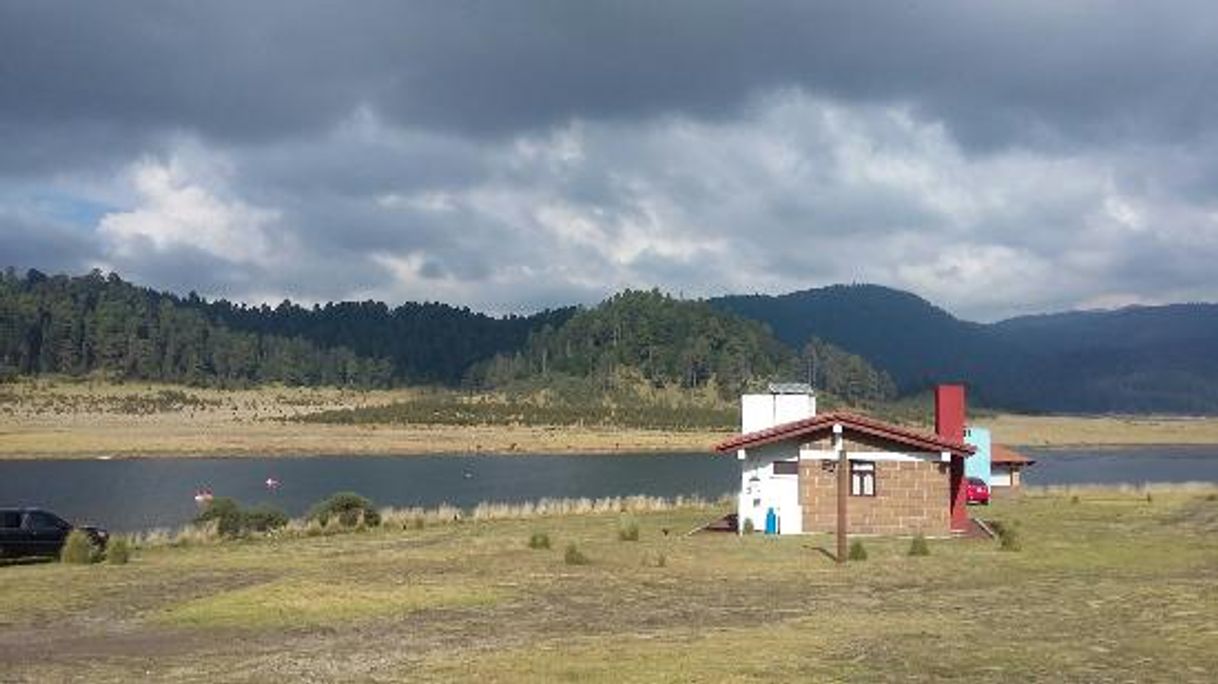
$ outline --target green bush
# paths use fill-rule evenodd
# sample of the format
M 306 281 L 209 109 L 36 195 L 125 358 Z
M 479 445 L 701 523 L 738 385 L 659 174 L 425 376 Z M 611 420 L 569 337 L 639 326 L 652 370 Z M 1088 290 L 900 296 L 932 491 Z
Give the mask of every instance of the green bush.
M 925 537 L 920 532 L 912 539 L 908 554 L 910 556 L 930 556 L 930 551 L 929 546 Z
M 242 514 L 238 503 L 233 499 L 226 497 L 218 497 L 208 501 L 202 512 L 192 521 L 197 525 L 201 526 L 214 523 L 219 534 L 226 537 L 236 537 L 241 533 L 242 523 Z
M 855 539 L 850 545 L 848 555 L 848 560 L 853 561 L 863 561 L 867 560 L 868 556 L 867 552 L 861 540 Z
M 130 557 L 130 545 L 126 537 L 120 536 L 116 536 L 110 538 L 106 546 L 105 559 L 108 564 L 117 565 L 127 564 Z
M 100 560 L 100 550 L 91 537 L 85 532 L 81 530 L 72 530 L 67 537 L 60 553 L 60 562 L 74 564 L 91 564 Z
M 287 514 L 272 507 L 263 505 L 243 510 L 235 500 L 225 497 L 213 498 L 194 520 L 195 525 L 205 525 L 214 523 L 219 534 L 224 537 L 233 538 L 244 536 L 252 532 L 263 533 L 286 526 L 288 522 Z
M 380 515 L 370 500 L 353 492 L 339 492 L 316 504 L 310 511 L 308 516 L 309 520 L 317 520 L 323 525 L 330 525 L 332 520 L 344 527 L 355 527 L 362 521 L 364 525 L 371 527 L 377 526 L 381 523 Z
M 1020 551 L 1022 547 L 1022 542 L 1017 529 L 1000 521 L 994 521 L 989 524 L 996 534 L 998 538 L 1000 550 L 1013 552 Z
M 530 537 L 528 543 L 528 547 L 532 549 L 551 549 L 551 542 L 548 534 L 544 532 L 534 532 Z
M 619 519 L 618 536 L 619 541 L 639 541 L 639 524 L 633 517 L 627 516 Z
M 743 524 L 742 528 L 743 534 L 753 534 L 755 531 L 754 525 L 751 518 L 746 518 Z
M 590 559 L 580 551 L 574 543 L 567 544 L 564 554 L 564 562 L 568 565 L 585 565 L 589 563 Z
M 266 532 L 285 527 L 289 521 L 288 516 L 282 511 L 267 505 L 260 505 L 242 512 L 242 527 L 244 531 Z

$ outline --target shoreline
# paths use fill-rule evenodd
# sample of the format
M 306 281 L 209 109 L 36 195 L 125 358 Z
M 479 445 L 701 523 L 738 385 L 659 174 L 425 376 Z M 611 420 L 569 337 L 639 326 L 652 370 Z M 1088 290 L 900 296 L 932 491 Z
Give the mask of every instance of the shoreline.
M 712 445 L 736 433 L 729 429 L 664 430 L 583 426 L 370 424 L 366 425 L 304 423 L 293 419 L 319 411 L 409 402 L 428 395 L 421 389 L 355 391 L 330 388 L 301 388 L 270 386 L 244 390 L 203 389 L 159 384 L 48 381 L 38 380 L 0 386 L 0 461 L 168 458 L 345 457 L 372 456 L 562 454 L 625 454 L 712 453 Z M 995 443 L 1038 450 L 1105 450 L 1218 446 L 1218 417 L 1144 416 L 1038 416 L 998 414 L 977 417 L 971 424 L 989 429 Z M 911 427 L 931 433 L 929 424 Z

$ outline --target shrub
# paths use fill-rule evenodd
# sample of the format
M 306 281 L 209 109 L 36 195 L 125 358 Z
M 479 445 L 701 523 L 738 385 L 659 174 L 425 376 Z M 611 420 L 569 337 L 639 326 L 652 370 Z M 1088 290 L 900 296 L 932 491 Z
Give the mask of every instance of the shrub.
M 850 545 L 848 555 L 848 560 L 853 561 L 863 561 L 867 560 L 868 556 L 867 552 L 861 540 L 855 539 Z
M 120 536 L 110 538 L 107 544 L 105 554 L 105 559 L 108 564 L 119 565 L 128 563 L 130 555 L 130 545 L 126 537 Z
M 1080 499 L 1078 495 L 1073 495 L 1071 498 L 1070 503 L 1073 504 L 1078 504 L 1080 503 Z
M 930 550 L 926 539 L 920 532 L 912 539 L 908 554 L 910 556 L 926 556 L 930 555 Z
M 534 532 L 530 537 L 528 543 L 528 547 L 532 549 L 547 549 L 551 548 L 551 542 L 547 533 L 543 532 Z
M 380 525 L 380 515 L 370 500 L 353 492 L 339 492 L 316 504 L 309 513 L 308 518 L 319 522 L 323 525 L 329 525 L 332 519 L 344 527 L 356 527 L 361 521 L 370 528 Z
M 585 565 L 590 562 L 589 558 L 579 550 L 573 542 L 567 545 L 564 554 L 564 562 L 568 565 Z
M 997 535 L 999 543 L 1000 550 L 1013 552 L 1021 550 L 1022 545 L 1019 533 L 1014 527 L 1005 524 L 1000 521 L 995 521 L 989 524 Z
M 197 526 L 215 525 L 217 533 L 224 537 L 233 538 L 247 535 L 251 532 L 266 532 L 286 526 L 288 522 L 287 515 L 275 508 L 263 505 L 243 510 L 235 500 L 225 497 L 211 499 L 204 511 L 193 520 Z
M 227 497 L 221 497 L 210 500 L 204 509 L 193 521 L 198 526 L 205 526 L 210 523 L 215 523 L 217 532 L 222 536 L 231 537 L 237 536 L 241 533 L 242 521 L 242 515 L 239 506 L 235 500 Z
M 283 512 L 268 505 L 260 505 L 242 512 L 241 519 L 241 526 L 244 531 L 266 532 L 285 527 L 289 521 L 289 517 Z
M 627 516 L 619 519 L 618 538 L 621 541 L 639 541 L 639 526 L 637 521 L 632 517 Z
M 746 518 L 743 524 L 742 528 L 743 534 L 752 534 L 755 530 L 754 525 L 751 518 Z
M 82 530 L 72 530 L 67 537 L 60 553 L 60 562 L 74 564 L 90 564 L 96 562 L 100 559 L 100 551 L 90 536 Z

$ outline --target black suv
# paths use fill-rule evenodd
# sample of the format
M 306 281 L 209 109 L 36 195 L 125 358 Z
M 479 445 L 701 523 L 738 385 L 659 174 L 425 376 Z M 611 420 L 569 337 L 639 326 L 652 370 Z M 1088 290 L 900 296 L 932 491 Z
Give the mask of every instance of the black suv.
M 90 526 L 76 527 L 54 514 L 38 508 L 0 508 L 0 557 L 14 558 L 33 556 L 58 556 L 68 534 L 74 529 L 79 529 L 86 533 L 97 547 L 104 549 L 109 536 L 106 530 Z

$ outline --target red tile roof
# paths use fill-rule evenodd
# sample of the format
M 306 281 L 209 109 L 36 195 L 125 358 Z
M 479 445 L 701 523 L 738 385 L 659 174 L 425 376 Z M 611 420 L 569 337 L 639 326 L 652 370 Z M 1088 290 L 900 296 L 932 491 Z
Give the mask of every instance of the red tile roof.
M 844 412 L 831 412 L 809 418 L 778 425 L 762 430 L 737 436 L 715 445 L 714 449 L 719 452 L 727 452 L 755 447 L 782 441 L 815 438 L 825 432 L 831 432 L 834 424 L 841 424 L 845 433 L 854 432 L 894 442 L 918 451 L 946 452 L 967 457 L 976 451 L 974 447 L 966 444 L 948 441 L 932 434 L 923 433 L 856 414 Z
M 1036 462 L 1035 461 L 1001 444 L 993 444 L 991 451 L 991 463 L 1000 464 L 1009 464 L 1030 465 Z

